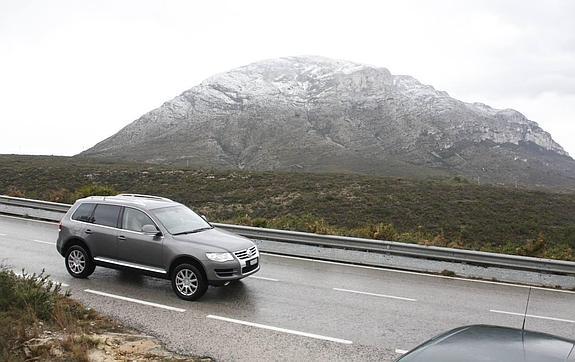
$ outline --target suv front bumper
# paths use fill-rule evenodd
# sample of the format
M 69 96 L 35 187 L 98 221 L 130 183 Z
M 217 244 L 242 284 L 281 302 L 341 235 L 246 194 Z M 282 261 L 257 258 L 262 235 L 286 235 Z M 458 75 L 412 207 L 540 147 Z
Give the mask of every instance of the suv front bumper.
M 206 268 L 207 279 L 210 284 L 222 284 L 228 281 L 238 280 L 253 274 L 260 270 L 260 258 L 259 253 L 250 259 L 246 260 L 237 259 L 237 260 L 224 263 L 218 263 L 210 262 L 210 268 Z

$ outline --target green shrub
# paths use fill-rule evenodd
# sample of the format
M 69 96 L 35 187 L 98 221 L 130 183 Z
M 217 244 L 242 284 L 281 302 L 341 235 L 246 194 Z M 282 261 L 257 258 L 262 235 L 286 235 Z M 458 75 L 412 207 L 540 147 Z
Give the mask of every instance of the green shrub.
M 5 267 L 0 266 L 0 361 L 46 361 L 50 360 L 67 361 L 88 361 L 88 350 L 94 346 L 96 341 L 91 339 L 87 334 L 124 330 L 112 320 L 99 316 L 94 310 L 89 310 L 79 303 L 69 298 L 70 292 L 63 293 L 59 284 L 51 282 L 43 272 L 39 274 L 28 274 L 23 271 L 21 277 Z M 40 336 L 42 340 L 50 340 L 35 347 L 30 346 L 26 343 Z M 64 352 L 58 356 L 53 354 L 52 346 L 56 347 L 55 351 Z M 45 338 L 48 334 L 48 330 L 53 338 Z
M 51 324 L 57 306 L 63 296 L 60 292 L 60 285 L 52 283 L 44 273 L 38 275 L 34 274 L 30 275 L 24 273 L 21 278 L 11 271 L 0 266 L 0 360 L 25 360 L 19 351 L 13 351 L 13 346 L 20 346 L 26 341 L 37 336 L 39 332 L 39 321 Z
M 60 291 L 61 289 L 59 284 L 55 284 L 49 280 L 47 275 L 24 274 L 20 277 L 10 271 L 3 269 L 0 273 L 0 312 L 7 312 L 23 310 L 30 311 L 35 318 L 46 321 L 51 319 L 55 305 L 61 296 Z
M 119 194 L 112 186 L 91 184 L 80 188 L 74 193 L 74 197 L 77 199 L 83 198 L 91 196 L 111 196 Z

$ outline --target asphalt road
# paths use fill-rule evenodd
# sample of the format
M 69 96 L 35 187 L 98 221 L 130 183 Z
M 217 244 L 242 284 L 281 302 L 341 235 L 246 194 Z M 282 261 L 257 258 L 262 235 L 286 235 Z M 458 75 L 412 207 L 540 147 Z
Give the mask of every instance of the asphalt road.
M 211 288 L 199 302 L 186 302 L 177 298 L 171 289 L 169 281 L 99 267 L 88 280 L 73 279 L 66 271 L 63 258 L 56 252 L 57 224 L 0 216 L 0 262 L 16 270 L 24 269 L 29 272 L 39 272 L 44 269 L 56 281 L 65 283 L 72 292 L 72 296 L 104 314 L 117 318 L 127 325 L 157 337 L 171 349 L 184 354 L 211 356 L 222 361 L 261 360 L 343 360 L 392 361 L 405 351 L 446 330 L 466 324 L 492 324 L 521 327 L 528 291 L 528 287 L 485 281 L 469 280 L 380 268 L 356 266 L 291 257 L 262 254 L 262 270 L 254 276 L 226 287 Z M 575 338 L 575 292 L 533 288 L 525 328 Z

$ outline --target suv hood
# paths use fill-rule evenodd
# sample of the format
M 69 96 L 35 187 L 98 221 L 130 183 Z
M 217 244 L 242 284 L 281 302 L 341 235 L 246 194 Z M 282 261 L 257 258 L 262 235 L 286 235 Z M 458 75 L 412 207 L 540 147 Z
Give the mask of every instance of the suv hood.
M 249 248 L 255 245 L 250 239 L 215 228 L 196 233 L 174 236 L 174 240 L 183 241 L 190 241 L 195 243 L 213 247 L 214 249 L 219 248 L 226 250 L 224 251 L 233 252 Z

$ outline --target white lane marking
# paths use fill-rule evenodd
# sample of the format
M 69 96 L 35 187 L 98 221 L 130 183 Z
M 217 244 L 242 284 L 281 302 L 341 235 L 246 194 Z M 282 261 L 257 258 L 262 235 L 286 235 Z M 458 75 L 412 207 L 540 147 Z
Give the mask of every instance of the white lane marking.
M 560 318 L 549 317 L 527 314 L 526 317 L 540 319 L 551 320 L 555 321 L 571 323 L 575 323 L 575 320 L 564 319 Z M 519 316 L 523 317 L 524 315 L 523 313 L 519 313 L 511 312 L 496 310 L 490 310 L 490 312 L 504 314 Z
M 0 232 L 0 236 L 7 236 L 7 234 L 1 233 Z
M 264 280 L 278 282 L 279 280 L 277 279 L 265 277 L 257 276 L 251 276 L 247 277 L 250 278 Z
M 155 307 L 173 311 L 180 312 L 182 313 L 186 311 L 185 309 L 178 308 L 160 304 L 155 303 L 127 297 L 98 291 L 89 289 L 85 289 L 84 292 L 112 298 L 121 300 L 140 304 Z
M 58 224 L 58 221 L 47 221 L 34 219 L 24 218 L 16 216 L 4 215 L 0 215 L 0 217 L 15 219 L 21 220 L 24 221 L 30 221 L 47 224 L 54 225 Z
M 215 315 L 207 315 L 207 318 L 219 320 L 234 323 L 248 326 L 280 332 L 291 334 L 328 341 L 345 344 L 351 344 L 354 342 L 347 340 L 341 339 L 319 335 L 310 333 L 293 330 L 282 328 L 266 325 L 234 319 L 219 316 Z
M 39 243 L 41 243 L 51 245 L 56 245 L 56 243 L 54 242 L 50 242 L 41 240 L 33 239 L 32 241 Z
M 408 352 L 408 350 L 400 349 L 395 349 L 395 353 L 400 354 L 404 354 Z
M 401 300 L 406 301 L 410 301 L 414 302 L 418 300 L 410 298 L 396 296 L 380 294 L 352 290 L 337 288 L 331 288 L 334 290 L 344 292 L 359 294 L 364 295 L 380 297 L 385 298 Z
M 549 288 L 525 285 L 476 279 L 469 279 L 461 277 L 454 277 L 428 273 L 402 270 L 371 266 L 352 264 L 332 261 L 313 259 L 301 257 L 284 255 L 262 252 L 259 254 L 268 256 L 282 258 L 298 260 L 344 266 L 363 269 L 376 270 L 396 273 L 431 277 L 477 283 L 489 284 L 522 288 L 528 288 L 552 292 L 575 294 L 575 291 Z

